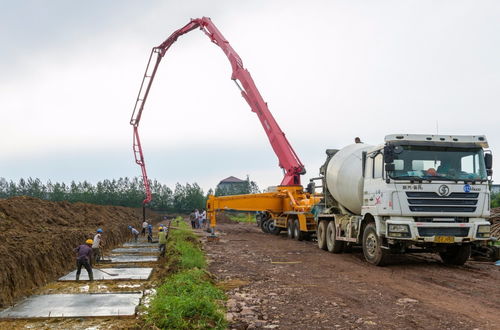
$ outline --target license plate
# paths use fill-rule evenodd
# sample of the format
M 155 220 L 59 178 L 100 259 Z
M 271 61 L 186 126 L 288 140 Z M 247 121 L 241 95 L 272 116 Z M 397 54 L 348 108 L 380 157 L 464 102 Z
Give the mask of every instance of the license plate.
M 454 243 L 454 237 L 452 236 L 436 236 L 435 235 L 434 242 L 439 243 Z

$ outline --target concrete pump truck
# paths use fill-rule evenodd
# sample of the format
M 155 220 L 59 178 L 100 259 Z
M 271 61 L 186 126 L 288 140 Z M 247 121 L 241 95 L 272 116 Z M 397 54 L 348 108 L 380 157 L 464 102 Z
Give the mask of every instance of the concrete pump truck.
M 383 143 L 375 147 L 361 143 L 349 145 L 339 150 L 326 149 L 327 158 L 320 170 L 320 176 L 312 179 L 304 190 L 299 177 L 307 172 L 267 107 L 250 74 L 244 67 L 241 59 L 208 17 L 191 20 L 187 25 L 176 31 L 161 44 L 152 49 L 130 122 L 133 127 L 133 146 L 136 163 L 141 166 L 146 195 L 145 204 L 152 200 L 138 129 L 145 103 L 160 62 L 166 52 L 178 37 L 199 27 L 227 56 L 232 68 L 232 77 L 251 109 L 258 117 L 285 174 L 281 184 L 270 192 L 244 195 L 208 197 L 207 208 L 212 230 L 215 231 L 216 213 L 226 209 L 259 212 L 259 223 L 264 232 L 277 235 L 284 230 L 290 238 L 300 240 L 316 238 L 319 248 L 340 254 L 350 246 L 361 246 L 366 260 L 375 265 L 384 265 L 391 254 L 413 252 L 437 252 L 446 264 L 462 265 L 468 259 L 473 245 L 485 245 L 490 238 L 489 207 L 490 203 L 489 182 L 492 172 L 492 156 L 485 136 L 455 136 L 400 134 L 387 135 Z

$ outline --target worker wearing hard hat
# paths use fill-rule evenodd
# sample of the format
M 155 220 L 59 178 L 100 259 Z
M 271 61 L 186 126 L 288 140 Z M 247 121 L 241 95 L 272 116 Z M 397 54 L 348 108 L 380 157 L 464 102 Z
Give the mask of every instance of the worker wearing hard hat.
M 77 265 L 76 280 L 78 281 L 80 276 L 82 265 L 87 270 L 90 281 L 93 281 L 93 275 L 91 263 L 92 257 L 92 249 L 91 247 L 93 243 L 93 239 L 87 239 L 85 244 L 80 245 L 74 250 L 77 254 Z
M 167 241 L 166 236 L 166 228 L 164 227 L 160 227 L 158 228 L 159 232 L 158 236 L 159 240 L 159 243 L 160 257 L 164 257 L 165 255 L 166 245 Z
M 128 227 L 131 231 L 132 236 L 133 234 L 134 242 L 136 242 L 137 244 L 139 233 L 139 231 L 133 227 L 132 226 L 128 226 Z
M 93 255 L 92 264 L 94 265 L 100 261 L 102 257 L 101 250 L 101 248 L 103 244 L 102 240 L 102 236 L 103 230 L 101 228 L 97 229 L 97 230 L 93 240 L 92 249 Z

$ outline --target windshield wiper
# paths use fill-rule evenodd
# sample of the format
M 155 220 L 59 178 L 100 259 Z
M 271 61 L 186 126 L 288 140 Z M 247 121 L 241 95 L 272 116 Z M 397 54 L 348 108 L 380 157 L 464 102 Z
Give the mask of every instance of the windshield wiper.
M 426 175 L 422 178 L 425 180 L 430 180 L 428 181 L 437 180 L 450 181 L 454 181 L 456 180 L 447 177 L 439 176 L 430 175 Z
M 397 180 L 404 180 L 417 181 L 421 182 L 426 179 L 423 178 L 419 176 L 395 176 L 397 177 L 392 177 L 392 179 Z

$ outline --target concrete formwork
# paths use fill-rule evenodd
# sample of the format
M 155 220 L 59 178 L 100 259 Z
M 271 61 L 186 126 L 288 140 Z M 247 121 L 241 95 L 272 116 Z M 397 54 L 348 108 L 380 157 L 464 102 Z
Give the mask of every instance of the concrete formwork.
M 93 267 L 93 274 L 94 280 L 148 280 L 152 272 L 152 268 L 147 267 L 145 268 L 103 268 L 102 271 Z M 58 279 L 60 281 L 76 281 L 76 270 Z M 82 269 L 80 276 L 80 280 L 88 280 L 88 274 L 86 270 Z M 115 274 L 118 276 L 108 275 L 110 274 Z
M 65 294 L 35 295 L 27 298 L 19 304 L 0 312 L 0 318 L 8 319 L 27 318 L 42 318 L 65 317 L 93 317 L 116 316 L 133 316 L 142 296 L 141 292 L 135 293 L 75 294 Z
M 158 260 L 157 256 L 136 255 L 112 255 L 111 254 L 106 261 L 107 263 L 109 258 L 110 263 L 126 263 L 147 262 L 153 262 Z
M 129 247 L 125 248 L 116 248 L 111 251 L 113 253 L 150 253 L 159 252 L 159 251 L 158 247 Z

